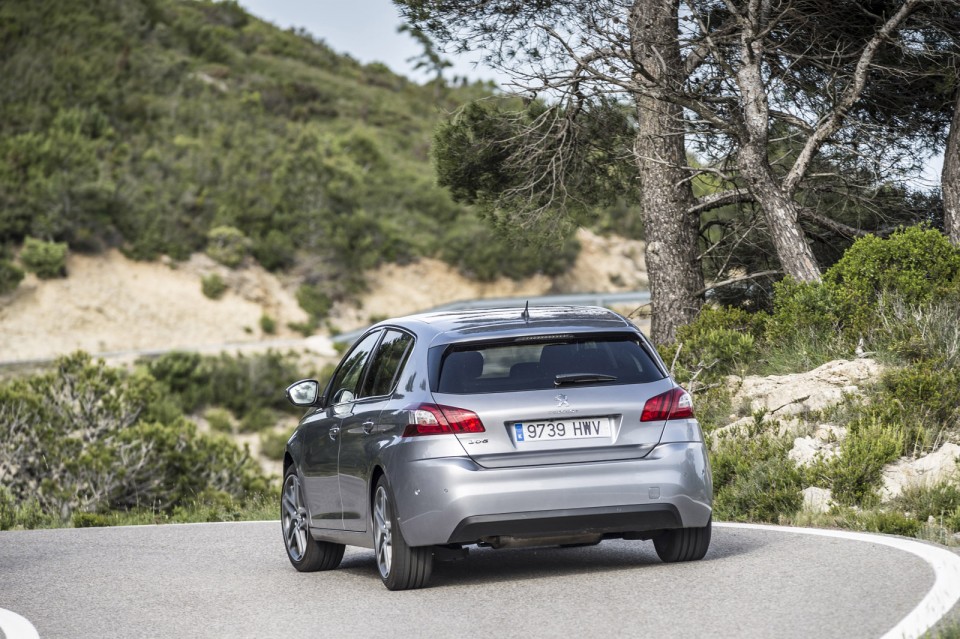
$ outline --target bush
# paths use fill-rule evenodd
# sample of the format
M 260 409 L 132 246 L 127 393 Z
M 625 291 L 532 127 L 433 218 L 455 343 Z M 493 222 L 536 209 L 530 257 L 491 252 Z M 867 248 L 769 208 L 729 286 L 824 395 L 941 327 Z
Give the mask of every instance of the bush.
M 49 279 L 65 277 L 67 273 L 66 268 L 66 261 L 68 250 L 67 243 L 46 242 L 32 237 L 27 237 L 24 242 L 23 248 L 20 254 L 20 261 L 28 271 L 35 273 L 40 279 Z
M 330 297 L 316 285 L 304 284 L 299 287 L 296 296 L 300 307 L 309 314 L 311 318 L 314 322 L 324 319 L 328 314 L 332 307 L 333 303 Z
M 881 472 L 884 466 L 901 456 L 904 446 L 904 432 L 900 427 L 888 424 L 875 414 L 868 414 L 858 418 L 848 425 L 848 432 L 840 446 L 840 455 L 830 462 L 827 472 L 830 478 L 833 498 L 840 504 L 851 505 L 870 505 L 876 502 L 877 498 L 876 490 L 881 482 Z
M 912 514 L 918 523 L 926 522 L 931 517 L 953 531 L 960 531 L 960 485 L 948 482 L 942 482 L 931 486 L 923 485 L 909 487 L 897 498 L 895 502 L 899 510 Z
M 45 517 L 68 520 L 74 512 L 91 513 L 137 508 L 146 504 L 166 512 L 208 490 L 221 491 L 241 500 L 248 493 L 267 491 L 268 485 L 260 470 L 246 451 L 239 449 L 229 439 L 200 435 L 192 423 L 179 416 L 168 423 L 144 421 L 154 404 L 165 399 L 166 389 L 142 371 L 129 374 L 80 353 L 58 360 L 54 371 L 0 383 L 0 468 L 17 468 L 17 472 L 4 480 L 24 526 L 40 525 Z M 38 516 L 30 511 L 30 499 L 36 499 Z M 78 514 L 80 524 L 94 521 Z
M 661 354 L 668 366 L 674 366 L 674 374 L 680 383 L 689 383 L 693 378 L 701 382 L 718 379 L 730 373 L 741 372 L 744 365 L 756 356 L 757 337 L 761 334 L 767 316 L 761 313 L 753 314 L 731 307 L 704 307 L 693 322 L 678 329 L 676 341 L 660 348 Z
M 202 278 L 201 283 L 201 288 L 202 292 L 207 298 L 215 300 L 220 299 L 227 290 L 227 285 L 219 274 L 214 273 Z
M 832 288 L 819 283 L 802 283 L 788 277 L 774 285 L 774 310 L 766 328 L 766 338 L 774 344 L 806 339 L 812 336 L 831 335 L 838 331 L 841 324 L 837 311 L 837 305 Z
M 856 334 L 864 333 L 873 325 L 878 302 L 885 294 L 895 294 L 908 304 L 924 304 L 950 291 L 955 291 L 960 283 L 960 250 L 938 231 L 922 225 L 899 230 L 884 240 L 871 235 L 858 239 L 845 253 L 843 257 L 824 274 L 824 283 L 833 289 L 839 313 L 850 331 Z
M 240 427 L 240 432 L 248 433 L 255 432 L 260 432 L 271 428 L 276 424 L 278 417 L 276 412 L 267 408 L 257 407 L 244 414 L 241 420 Z
M 802 496 L 801 473 L 790 459 L 778 456 L 751 464 L 746 470 L 737 474 L 731 482 L 716 492 L 715 509 L 717 519 L 740 521 L 756 521 L 778 523 L 781 516 L 791 516 L 800 510 L 803 501 Z
M 206 252 L 211 258 L 224 265 L 233 268 L 239 266 L 248 253 L 251 247 L 251 242 L 239 229 L 228 226 L 219 226 L 210 230 L 207 235 L 207 245 Z
M 24 277 L 24 272 L 18 267 L 6 260 L 0 258 L 0 295 L 5 295 L 15 290 Z
M 212 431 L 216 432 L 229 434 L 233 432 L 233 418 L 229 411 L 219 408 L 211 408 L 204 412 L 204 417 L 207 421 Z
M 274 430 L 260 433 L 261 455 L 269 459 L 277 461 L 283 460 L 286 444 L 293 432 L 289 430 L 278 431 Z
M 276 333 L 276 322 L 273 318 L 268 315 L 264 314 L 260 318 L 259 322 L 261 330 L 266 334 L 272 335 Z
M 861 518 L 861 524 L 866 531 L 887 534 L 900 535 L 910 537 L 916 537 L 921 530 L 922 526 L 921 522 L 896 511 L 882 510 L 864 512 Z

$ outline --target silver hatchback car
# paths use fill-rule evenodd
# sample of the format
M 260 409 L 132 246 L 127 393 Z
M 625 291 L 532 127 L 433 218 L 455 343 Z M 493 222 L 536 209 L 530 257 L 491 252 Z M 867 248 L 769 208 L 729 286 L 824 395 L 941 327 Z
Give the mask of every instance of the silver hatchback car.
M 701 560 L 710 545 L 712 513 L 712 482 L 705 444 L 689 395 L 672 380 L 653 346 L 637 328 L 615 312 L 595 307 L 540 307 L 423 314 L 384 321 L 370 328 L 347 353 L 324 390 L 316 380 L 298 381 L 286 389 L 292 404 L 310 408 L 286 446 L 281 512 L 283 538 L 290 561 L 298 571 L 330 570 L 340 564 L 346 544 L 374 548 L 381 580 L 392 591 L 426 586 L 436 557 L 463 554 L 470 545 L 495 547 L 594 544 L 606 539 L 653 540 L 657 554 L 665 562 Z

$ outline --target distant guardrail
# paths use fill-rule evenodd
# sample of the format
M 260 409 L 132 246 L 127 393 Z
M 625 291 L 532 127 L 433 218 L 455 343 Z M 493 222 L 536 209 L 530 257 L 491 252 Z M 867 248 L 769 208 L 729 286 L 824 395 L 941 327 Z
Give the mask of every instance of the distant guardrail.
M 650 300 L 650 291 L 633 291 L 614 293 L 591 293 L 551 295 L 532 297 L 507 297 L 464 300 L 445 304 L 422 311 L 422 313 L 477 309 L 523 307 L 528 301 L 531 307 L 542 306 L 568 306 L 572 305 L 597 306 L 609 306 L 629 304 L 647 304 Z M 339 334 L 331 338 L 336 343 L 350 345 L 364 333 L 370 326 Z

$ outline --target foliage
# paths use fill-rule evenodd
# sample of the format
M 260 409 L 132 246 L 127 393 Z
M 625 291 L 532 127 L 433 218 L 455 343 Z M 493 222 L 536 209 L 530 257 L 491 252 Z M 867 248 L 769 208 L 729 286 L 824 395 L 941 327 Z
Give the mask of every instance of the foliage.
M 248 454 L 223 437 L 208 437 L 198 434 L 193 424 L 178 416 L 165 423 L 148 420 L 156 404 L 161 403 L 165 391 L 154 378 L 141 372 L 129 374 L 80 353 L 58 360 L 55 370 L 0 383 L 0 477 L 18 514 L 13 518 L 23 521 L 32 499 L 43 516 L 33 523 L 42 523 L 43 517 L 66 520 L 74 513 L 136 508 L 145 505 L 162 510 L 172 510 L 188 500 L 213 491 L 236 499 L 268 489 L 266 480 Z M 2 506 L 9 521 L 11 507 Z
M 328 315 L 332 307 L 333 302 L 329 295 L 317 285 L 303 284 L 298 288 L 296 296 L 299 304 L 302 309 L 307 312 L 314 324 Z
M 268 408 L 260 407 L 256 407 L 244 414 L 241 419 L 239 431 L 244 433 L 261 432 L 271 428 L 276 425 L 278 416 L 275 411 Z
M 46 242 L 32 237 L 26 237 L 23 247 L 19 257 L 21 262 L 27 270 L 34 273 L 41 279 L 52 279 L 66 276 L 66 261 L 68 249 L 65 243 Z
M 205 407 L 218 406 L 227 409 L 235 415 L 244 415 L 259 408 L 270 408 L 295 414 L 297 410 L 288 404 L 282 391 L 290 382 L 303 376 L 296 359 L 272 350 L 262 354 L 230 356 L 226 354 L 215 356 L 202 356 L 195 353 L 171 352 L 146 362 L 146 370 L 168 390 L 168 394 L 184 413 L 194 413 Z
M 564 238 L 545 246 L 541 243 L 524 240 L 520 234 L 516 243 L 510 244 L 498 240 L 499 233 L 478 220 L 466 220 L 452 231 L 440 252 L 442 259 L 459 268 L 462 273 L 479 281 L 490 281 L 502 276 L 519 279 L 540 273 L 550 276 L 557 276 L 570 268 L 575 261 L 579 251 L 579 243 L 573 238 Z
M 269 459 L 277 461 L 283 460 L 286 444 L 293 432 L 289 430 L 276 431 L 278 430 L 262 431 L 260 435 L 261 454 Z
M 166 254 L 179 260 L 205 248 L 215 259 L 234 266 L 249 252 L 269 270 L 288 269 L 302 259 L 310 283 L 324 285 L 333 299 L 355 294 L 363 284 L 363 271 L 385 261 L 407 261 L 422 256 L 437 256 L 461 221 L 475 224 L 475 214 L 436 184 L 429 156 L 433 131 L 441 116 L 465 102 L 493 94 L 487 84 L 421 86 L 378 65 L 362 65 L 301 31 L 283 31 L 254 17 L 234 2 L 167 0 L 40 0 L 4 6 L 0 33 L 0 149 L 0 244 L 19 244 L 28 235 L 68 243 L 72 250 L 94 251 L 116 246 L 139 260 Z M 498 236 L 491 241 L 506 248 L 510 241 Z
M 661 346 L 660 352 L 668 366 L 673 366 L 675 376 L 680 383 L 715 381 L 728 374 L 742 372 L 744 365 L 755 357 L 758 338 L 762 335 L 766 318 L 765 314 L 759 313 L 752 314 L 740 309 L 728 307 L 715 307 L 705 306 L 693 322 L 678 329 L 676 342 Z
M 265 314 L 260 317 L 259 322 L 260 327 L 263 333 L 270 335 L 276 334 L 276 322 L 270 315 Z
M 839 261 L 824 274 L 824 284 L 835 291 L 836 309 L 848 329 L 856 334 L 865 332 L 873 323 L 875 312 L 882 296 L 893 293 L 910 305 L 925 304 L 960 286 L 960 248 L 954 246 L 938 231 L 921 225 L 898 230 L 885 240 L 869 235 L 856 241 Z
M 771 434 L 762 423 L 762 415 L 757 415 L 755 422 L 744 432 L 728 432 L 716 437 L 710 455 L 714 486 L 716 518 L 720 519 L 778 522 L 780 517 L 798 512 L 802 504 L 801 474 L 787 456 L 792 444 L 792 439 Z
M 250 249 L 251 243 L 241 230 L 230 226 L 219 226 L 210 230 L 207 234 L 207 246 L 206 251 L 209 256 L 223 265 L 233 268 L 239 266 Z
M 831 483 L 833 497 L 838 503 L 848 505 L 871 504 L 877 500 L 876 490 L 881 483 L 881 472 L 884 466 L 899 457 L 904 447 L 905 438 L 904 432 L 900 427 L 886 423 L 880 415 L 867 413 L 847 425 L 849 431 L 841 444 L 839 457 L 835 458 L 829 466 L 828 472 Z
M 201 290 L 204 296 L 210 299 L 216 300 L 221 298 L 227 290 L 227 285 L 221 276 L 217 273 L 213 273 L 201 278 Z
M 209 408 L 204 413 L 204 417 L 207 421 L 212 431 L 222 433 L 232 433 L 234 429 L 234 421 L 232 416 L 229 411 L 221 408 Z
M 12 292 L 17 288 L 24 277 L 24 272 L 19 268 L 5 259 L 0 259 L 0 295 L 5 295 Z

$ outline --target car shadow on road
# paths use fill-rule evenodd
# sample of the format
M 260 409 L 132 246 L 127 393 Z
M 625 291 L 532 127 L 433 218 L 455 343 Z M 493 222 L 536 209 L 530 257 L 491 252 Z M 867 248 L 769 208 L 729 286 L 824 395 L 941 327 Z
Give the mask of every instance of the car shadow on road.
M 652 542 L 609 540 L 595 546 L 563 548 L 555 547 L 499 550 L 471 547 L 467 558 L 455 561 L 436 561 L 430 583 L 431 588 L 468 585 L 482 583 L 512 582 L 640 569 L 659 570 L 700 570 L 699 566 L 754 552 L 768 543 L 763 539 L 755 536 L 747 537 L 714 530 L 714 538 L 709 551 L 703 561 L 669 565 L 664 564 L 657 556 Z M 373 578 L 377 577 L 375 556 L 372 550 L 346 557 L 337 571 L 361 577 L 368 575 Z

